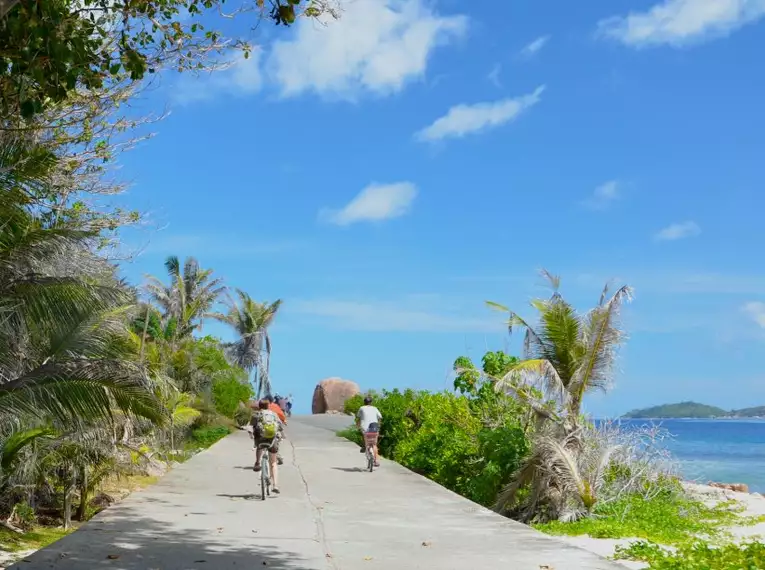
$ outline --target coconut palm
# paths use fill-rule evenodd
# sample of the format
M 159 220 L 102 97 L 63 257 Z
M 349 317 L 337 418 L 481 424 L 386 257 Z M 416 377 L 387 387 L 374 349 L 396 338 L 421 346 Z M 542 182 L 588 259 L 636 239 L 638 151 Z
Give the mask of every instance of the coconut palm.
M 621 305 L 631 299 L 632 290 L 625 285 L 610 295 L 606 285 L 596 307 L 584 314 L 580 313 L 560 295 L 560 278 L 544 272 L 554 291 L 550 299 L 532 301 L 531 305 L 538 313 L 538 325 L 532 326 L 517 313 L 497 303 L 488 302 L 491 307 L 509 313 L 508 328 L 525 328 L 523 360 L 513 365 L 502 378 L 497 379 L 496 387 L 516 397 L 530 406 L 538 420 L 533 452 L 498 498 L 497 509 L 503 511 L 510 510 L 524 520 L 548 518 L 566 518 L 589 507 L 585 491 L 578 492 L 579 501 L 571 489 L 584 489 L 583 484 L 572 484 L 566 473 L 575 473 L 576 457 L 586 448 L 581 439 L 581 412 L 584 396 L 594 390 L 606 390 L 610 385 L 617 350 L 625 337 L 618 321 Z M 517 504 L 518 490 L 529 487 L 530 491 L 523 505 Z M 533 396 L 532 386 L 542 387 L 546 399 L 541 400 Z
M 110 415 L 115 407 L 131 415 L 140 415 L 160 421 L 164 412 L 150 389 L 150 382 L 144 370 L 133 358 L 137 351 L 125 327 L 124 307 L 134 299 L 132 293 L 114 277 L 114 267 L 92 252 L 92 240 L 97 236 L 65 223 L 48 226 L 38 215 L 21 188 L 5 188 L 0 193 L 0 338 L 0 422 L 19 415 L 50 415 L 62 421 L 87 420 Z
M 274 319 L 281 305 L 281 300 L 277 300 L 271 303 L 260 303 L 252 299 L 249 294 L 241 290 L 237 289 L 238 302 L 230 298 L 227 301 L 228 309 L 227 313 L 214 315 L 215 318 L 232 326 L 239 336 L 238 340 L 228 346 L 228 351 L 233 363 L 253 375 L 252 380 L 258 399 L 264 394 L 269 395 L 272 391 L 269 373 L 271 349 L 271 342 L 268 330 Z
M 220 279 L 212 278 L 213 270 L 202 270 L 194 257 L 187 257 L 182 272 L 178 256 L 170 256 L 164 261 L 169 278 L 169 284 L 165 285 L 156 277 L 148 276 L 147 291 L 152 300 L 162 309 L 165 327 L 172 326 L 174 338 L 185 338 L 201 328 L 203 320 L 210 316 L 211 309 L 225 289 Z

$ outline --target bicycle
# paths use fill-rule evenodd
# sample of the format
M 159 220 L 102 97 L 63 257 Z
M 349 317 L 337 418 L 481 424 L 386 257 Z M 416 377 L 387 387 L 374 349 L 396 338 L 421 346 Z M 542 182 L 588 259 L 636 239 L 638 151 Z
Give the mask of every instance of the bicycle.
M 369 472 L 373 472 L 375 465 L 375 454 L 374 452 L 377 445 L 378 440 L 379 436 L 379 432 L 365 432 L 364 437 L 366 452 L 367 468 Z
M 269 441 L 258 445 L 256 453 L 259 453 L 261 449 L 265 451 L 260 459 L 261 471 L 261 498 L 264 502 L 271 493 L 272 481 L 270 470 L 270 450 L 274 443 L 275 438 Z

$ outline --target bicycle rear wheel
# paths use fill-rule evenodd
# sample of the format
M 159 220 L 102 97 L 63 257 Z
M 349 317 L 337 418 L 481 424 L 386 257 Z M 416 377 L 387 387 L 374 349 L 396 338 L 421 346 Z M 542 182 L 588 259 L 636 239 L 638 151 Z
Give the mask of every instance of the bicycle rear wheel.
M 264 502 L 267 496 L 268 488 L 268 483 L 269 477 L 267 460 L 262 460 L 261 475 L 261 497 Z
M 373 472 L 374 468 L 374 454 L 372 450 L 368 449 L 367 452 L 368 468 L 369 472 Z

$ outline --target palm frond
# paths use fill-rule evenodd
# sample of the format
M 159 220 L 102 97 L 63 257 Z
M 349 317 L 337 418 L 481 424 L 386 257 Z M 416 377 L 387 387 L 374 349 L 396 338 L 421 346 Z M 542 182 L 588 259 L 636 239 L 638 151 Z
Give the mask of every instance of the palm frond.
M 115 407 L 127 414 L 150 419 L 160 424 L 167 420 L 165 409 L 152 393 L 151 385 L 144 368 L 136 364 L 118 360 L 83 358 L 60 362 L 49 362 L 15 379 L 0 385 L 0 414 L 39 416 L 45 414 L 67 423 L 87 421 L 103 417 L 111 418 Z

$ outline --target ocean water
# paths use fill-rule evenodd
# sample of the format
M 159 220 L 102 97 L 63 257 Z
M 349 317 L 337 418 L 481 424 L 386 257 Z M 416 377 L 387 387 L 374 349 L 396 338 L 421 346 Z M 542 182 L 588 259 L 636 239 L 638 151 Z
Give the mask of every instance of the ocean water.
M 665 444 L 678 461 L 683 477 L 688 480 L 704 483 L 711 481 L 730 483 L 746 483 L 752 492 L 759 492 L 765 494 L 765 420 L 621 420 L 622 426 L 656 424 L 668 430 L 673 437 Z

